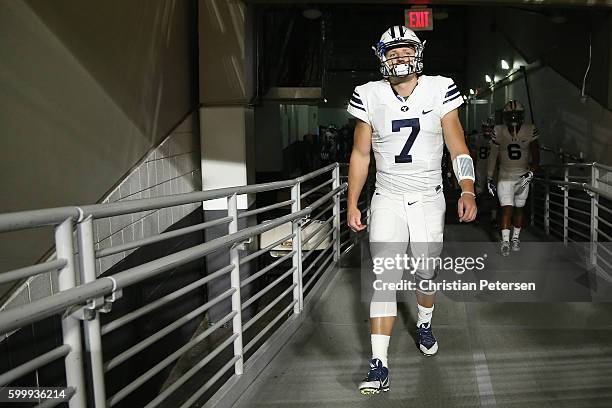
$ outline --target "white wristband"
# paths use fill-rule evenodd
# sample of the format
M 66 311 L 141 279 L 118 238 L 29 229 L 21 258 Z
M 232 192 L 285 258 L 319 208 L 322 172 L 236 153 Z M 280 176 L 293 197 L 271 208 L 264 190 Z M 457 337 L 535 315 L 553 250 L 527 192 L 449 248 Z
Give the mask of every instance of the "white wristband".
M 474 192 L 468 191 L 463 191 L 462 193 L 461 191 L 461 196 L 465 195 L 463 194 L 468 194 L 474 197 L 476 197 L 476 194 Z
M 459 154 L 453 159 L 452 163 L 455 174 L 458 181 L 460 182 L 465 179 L 475 181 L 475 174 L 474 170 L 473 161 L 470 155 L 466 154 Z

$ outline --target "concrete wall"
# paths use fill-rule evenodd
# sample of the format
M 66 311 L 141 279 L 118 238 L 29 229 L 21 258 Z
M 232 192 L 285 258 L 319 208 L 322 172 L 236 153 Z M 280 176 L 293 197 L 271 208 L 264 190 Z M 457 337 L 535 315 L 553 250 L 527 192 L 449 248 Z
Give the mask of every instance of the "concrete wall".
M 198 36 L 199 40 L 199 96 L 202 106 L 200 110 L 201 125 L 202 165 L 204 176 L 202 183 L 204 189 L 208 189 L 244 185 L 255 180 L 254 113 L 249 103 L 253 95 L 253 63 L 252 47 L 253 37 L 251 27 L 250 9 L 240 0 L 219 1 L 215 0 L 204 0 L 199 2 Z M 226 208 L 225 199 L 208 201 L 204 205 L 205 210 L 217 210 Z M 244 209 L 248 205 L 245 197 L 239 197 L 239 208 Z
M 0 121 L 0 171 L 7 181 L 0 184 L 0 213 L 40 208 L 99 202 L 112 191 L 118 181 L 174 128 L 194 106 L 193 73 L 193 2 L 165 0 L 155 2 L 110 0 L 104 2 L 59 0 L 51 2 L 43 0 L 16 0 L 1 3 L 0 12 Z M 0 236 L 0 271 L 35 263 L 51 245 L 51 233 L 48 229 Z
M 589 37 L 592 45 L 592 62 L 586 86 L 586 92 L 604 106 L 608 106 L 608 86 L 610 79 L 610 41 L 611 29 L 610 20 L 605 11 L 593 9 L 568 9 L 560 11 L 566 18 L 566 23 L 554 24 L 543 12 L 522 10 L 509 7 L 471 7 L 468 16 L 468 49 L 469 56 L 466 68 L 467 89 L 485 86 L 484 74 L 496 75 L 498 79 L 508 74 L 501 69 L 500 60 L 504 59 L 512 66 L 528 65 L 538 61 L 551 67 L 580 89 L 588 63 Z
M 119 183 L 102 199 L 102 203 L 109 203 L 197 191 L 201 191 L 197 113 L 186 118 L 159 146 L 151 150 L 129 173 L 123 180 Z M 99 219 L 94 221 L 94 227 L 96 250 L 108 248 L 155 235 L 165 230 L 201 206 L 197 203 L 157 210 L 152 210 L 126 215 Z M 15 289 L 1 305 L 0 310 L 10 309 L 31 301 L 58 292 L 57 273 L 47 273 L 32 277 Z M 101 275 L 131 255 L 135 250 L 130 250 L 98 259 L 96 264 L 97 275 Z M 55 258 L 53 253 L 48 258 Z M 78 261 L 75 265 L 78 271 Z M 51 239 L 47 244 L 52 245 Z
M 541 69 L 532 69 L 528 75 L 528 79 L 535 123 L 540 129 L 540 143 L 555 149 L 563 148 L 565 152 L 578 156 L 582 152 L 585 161 L 597 161 L 608 164 L 612 163 L 612 114 L 608 107 L 609 53 L 611 25 L 609 19 L 595 12 L 567 10 L 568 22 L 563 24 L 554 24 L 543 16 L 514 9 L 500 8 L 471 8 L 469 20 L 469 54 L 467 70 L 468 86 L 472 88 L 484 87 L 484 75 L 488 73 L 498 80 L 507 74 L 500 66 L 500 60 L 505 59 L 515 69 L 522 65 L 534 68 L 543 65 Z M 497 109 L 501 109 L 508 99 L 518 99 L 527 107 L 526 118 L 531 118 L 527 97 L 527 89 L 524 79 L 520 78 L 507 86 L 497 88 L 492 96 L 484 95 L 491 101 L 490 105 L 470 105 L 468 112 L 466 129 L 479 128 L 482 120 Z M 591 33 L 593 61 L 586 83 L 587 100 L 579 97 L 587 61 L 589 31 Z M 542 153 L 543 162 L 552 162 L 558 159 L 552 154 Z M 522 30 L 515 30 L 516 21 L 521 21 Z M 464 110 L 461 117 L 465 123 L 466 115 Z

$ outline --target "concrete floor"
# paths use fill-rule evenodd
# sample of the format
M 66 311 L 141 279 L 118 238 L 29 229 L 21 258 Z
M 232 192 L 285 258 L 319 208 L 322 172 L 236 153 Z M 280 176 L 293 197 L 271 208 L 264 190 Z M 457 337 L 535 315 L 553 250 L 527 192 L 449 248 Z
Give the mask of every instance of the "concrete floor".
M 358 393 L 357 386 L 366 373 L 370 354 L 368 307 L 360 298 L 360 275 L 358 255 L 353 255 L 340 270 L 307 320 L 237 403 L 235 407 L 371 407 L 461 407 L 612 407 L 612 303 L 462 303 L 440 296 L 436 304 L 433 321 L 434 332 L 438 339 L 441 351 L 434 357 L 423 357 L 418 351 L 413 340 L 416 312 L 415 302 L 399 303 L 399 314 L 390 345 L 389 356 L 391 391 L 381 395 L 365 397 Z M 488 232 L 476 226 L 448 225 L 445 240 L 488 241 Z M 526 232 L 522 236 L 524 241 L 537 240 Z

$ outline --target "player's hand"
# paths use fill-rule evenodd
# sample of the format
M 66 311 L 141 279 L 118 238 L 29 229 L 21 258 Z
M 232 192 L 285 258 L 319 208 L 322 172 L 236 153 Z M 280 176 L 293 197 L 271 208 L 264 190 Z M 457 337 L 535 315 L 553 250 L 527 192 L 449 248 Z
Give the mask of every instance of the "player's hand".
M 470 194 L 463 194 L 458 201 L 458 216 L 460 222 L 471 222 L 476 218 L 477 210 L 476 202 L 475 197 Z
M 353 207 L 348 209 L 347 216 L 347 223 L 349 227 L 352 231 L 357 232 L 361 231 L 366 228 L 366 225 L 361 223 L 361 212 L 357 207 Z
M 496 187 L 492 179 L 488 179 L 487 182 L 487 187 L 488 191 L 491 196 L 495 196 L 497 192 L 496 191 Z
M 529 172 L 524 173 L 517 182 L 516 185 L 517 186 L 519 190 L 524 188 L 527 185 L 533 180 L 534 174 L 532 171 L 527 171 Z

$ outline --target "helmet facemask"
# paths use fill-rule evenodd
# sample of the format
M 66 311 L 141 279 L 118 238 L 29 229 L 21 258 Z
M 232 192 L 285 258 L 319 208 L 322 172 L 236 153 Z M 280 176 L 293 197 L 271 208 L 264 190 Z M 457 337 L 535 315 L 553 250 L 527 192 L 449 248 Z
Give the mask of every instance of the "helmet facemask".
M 519 130 L 524 121 L 524 111 L 512 110 L 514 111 L 509 111 L 503 112 L 503 117 L 504 121 L 509 128 L 513 128 L 515 133 Z
M 374 51 L 380 62 L 380 71 L 384 78 L 393 77 L 405 77 L 413 74 L 422 72 L 423 68 L 423 53 L 424 45 L 412 31 L 404 27 L 396 26 L 391 28 L 384 33 L 381 39 L 373 48 Z M 386 54 L 390 51 L 397 48 L 403 48 L 405 47 L 414 49 L 414 56 L 406 57 L 396 57 L 399 58 L 405 58 L 407 61 L 401 64 L 394 64 L 393 61 L 397 58 L 388 58 Z M 394 35 L 390 35 L 391 31 Z M 398 34 L 402 32 L 401 36 Z
M 521 126 L 524 122 L 524 107 L 519 101 L 515 100 L 510 100 L 505 106 L 502 113 L 504 122 L 509 130 L 513 130 L 515 134 L 518 132 Z
M 487 138 L 491 138 L 492 136 L 493 130 L 493 126 L 489 126 L 488 124 L 483 124 L 482 129 L 482 131 L 483 135 Z

